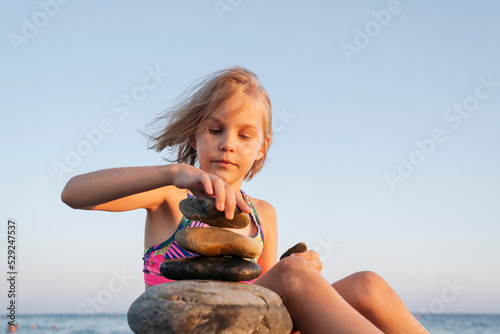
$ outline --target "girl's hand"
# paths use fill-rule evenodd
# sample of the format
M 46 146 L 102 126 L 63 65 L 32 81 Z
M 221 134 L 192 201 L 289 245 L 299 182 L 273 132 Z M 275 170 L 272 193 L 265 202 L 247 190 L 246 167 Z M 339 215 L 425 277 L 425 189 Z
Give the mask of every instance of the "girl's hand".
M 321 274 L 321 271 L 323 267 L 323 265 L 317 252 L 313 250 L 308 250 L 308 251 L 300 253 L 294 253 L 289 256 L 298 256 L 303 258 L 307 260 L 313 267 L 315 269 Z
M 172 184 L 178 188 L 191 190 L 195 196 L 203 196 L 216 198 L 216 206 L 219 211 L 225 211 L 225 215 L 227 219 L 233 219 L 236 206 L 238 206 L 244 213 L 250 213 L 251 209 L 240 194 L 236 194 L 233 188 L 219 177 L 215 175 L 207 173 L 200 169 L 186 164 L 178 164 L 175 172 L 172 177 Z

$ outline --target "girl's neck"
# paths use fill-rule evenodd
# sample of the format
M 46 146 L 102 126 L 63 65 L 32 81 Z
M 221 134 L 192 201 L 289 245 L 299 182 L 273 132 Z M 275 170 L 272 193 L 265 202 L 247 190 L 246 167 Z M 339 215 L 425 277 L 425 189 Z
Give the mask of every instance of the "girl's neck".
M 243 180 L 236 182 L 232 184 L 229 185 L 234 189 L 235 193 L 240 193 L 241 189 L 241 187 Z

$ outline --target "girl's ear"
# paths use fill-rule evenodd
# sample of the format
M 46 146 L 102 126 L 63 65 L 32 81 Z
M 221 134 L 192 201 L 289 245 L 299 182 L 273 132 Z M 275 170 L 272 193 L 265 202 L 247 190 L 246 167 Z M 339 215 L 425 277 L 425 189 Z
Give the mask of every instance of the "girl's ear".
M 193 136 L 192 135 L 189 139 L 190 144 L 192 148 L 196 151 L 196 138 Z
M 258 160 L 262 159 L 265 155 L 269 147 L 271 140 L 271 136 L 268 134 L 258 153 L 256 157 L 256 160 Z

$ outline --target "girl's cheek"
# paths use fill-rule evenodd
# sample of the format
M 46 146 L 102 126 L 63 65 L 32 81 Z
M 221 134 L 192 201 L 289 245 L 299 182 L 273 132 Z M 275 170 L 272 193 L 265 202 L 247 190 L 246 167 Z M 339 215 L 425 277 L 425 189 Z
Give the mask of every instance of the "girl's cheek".
M 251 154 L 255 153 L 255 155 L 257 155 L 260 148 L 261 147 L 255 146 L 257 145 L 252 145 L 252 146 L 243 148 L 244 151 L 249 154 L 251 153 Z

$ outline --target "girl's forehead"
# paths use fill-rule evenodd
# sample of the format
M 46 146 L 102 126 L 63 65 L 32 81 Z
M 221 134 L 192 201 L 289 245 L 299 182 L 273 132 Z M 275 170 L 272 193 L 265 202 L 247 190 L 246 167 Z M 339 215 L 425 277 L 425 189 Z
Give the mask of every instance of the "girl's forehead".
M 219 108 L 213 112 L 210 118 L 225 121 L 238 121 L 238 123 L 245 123 L 256 126 L 259 129 L 264 127 L 264 122 L 266 114 L 263 107 L 260 104 L 240 96 L 234 96 L 229 99 Z

